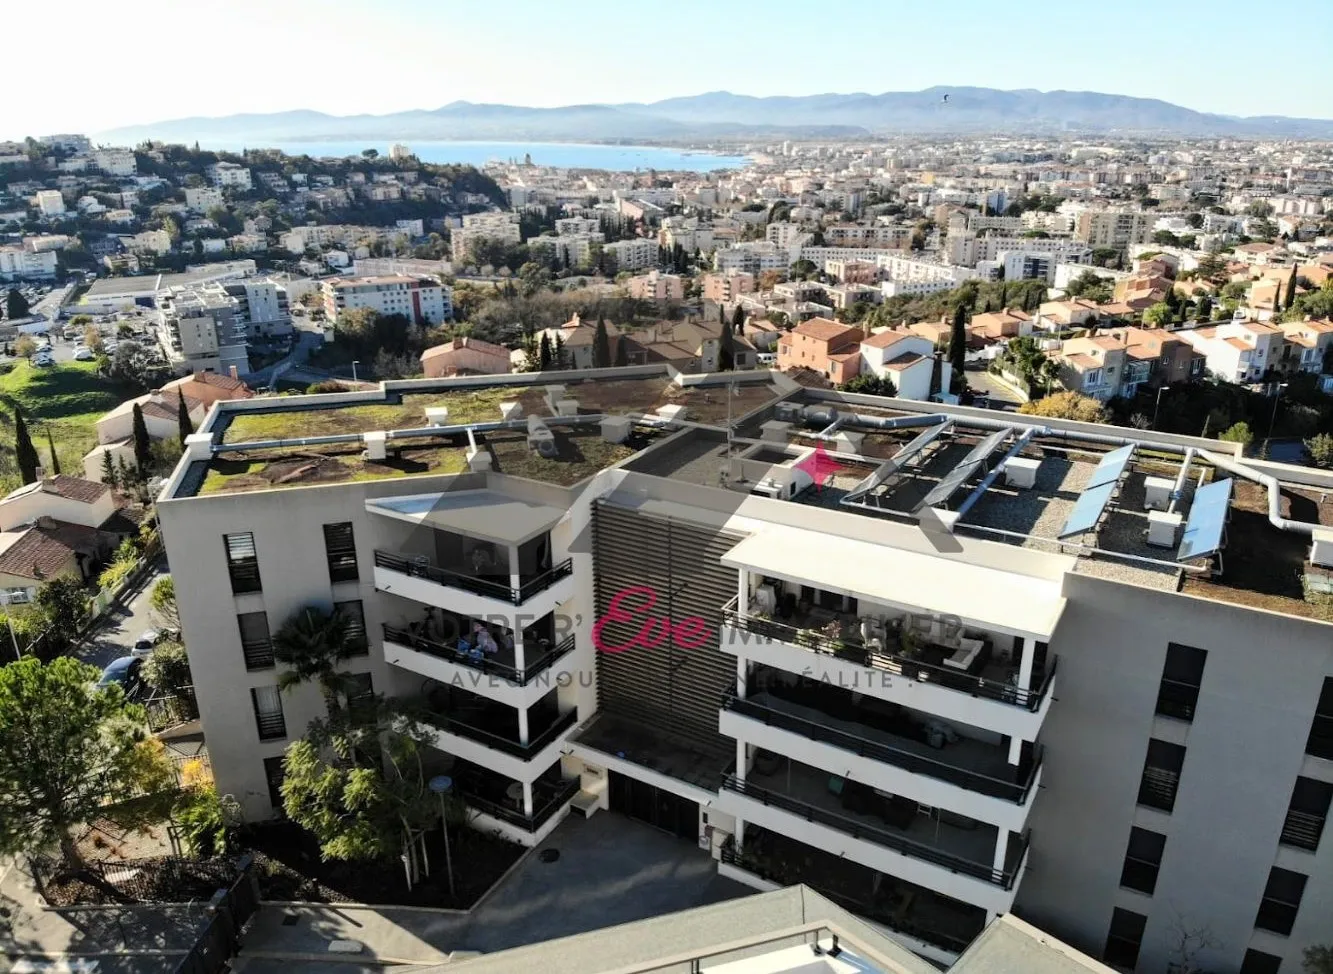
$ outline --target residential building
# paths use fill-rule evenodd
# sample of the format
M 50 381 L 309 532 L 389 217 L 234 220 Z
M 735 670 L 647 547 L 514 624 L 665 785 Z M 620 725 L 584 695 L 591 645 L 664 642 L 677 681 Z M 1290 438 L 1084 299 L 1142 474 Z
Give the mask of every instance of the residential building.
M 136 404 L 143 414 L 147 430 L 151 439 L 162 440 L 179 439 L 179 405 L 180 387 L 170 392 L 160 390 L 147 393 L 123 402 L 96 421 L 97 441 L 103 445 L 132 440 L 133 434 L 133 412 Z M 201 423 L 207 411 L 206 403 L 186 397 L 186 402 L 191 420 L 196 425 Z
M 76 155 L 89 153 L 92 147 L 91 142 L 87 136 L 78 134 L 60 134 L 41 137 L 38 141 L 42 144 L 69 154 Z
M 647 238 L 635 238 L 603 244 L 603 252 L 614 257 L 616 270 L 633 272 L 657 267 L 660 260 L 660 247 L 655 239 Z
M 2 246 L 0 250 L 0 279 L 11 281 L 31 279 L 50 279 L 56 277 L 57 267 L 57 253 L 52 250 L 36 252 L 18 246 Z
M 701 277 L 703 300 L 721 304 L 732 304 L 742 295 L 754 293 L 757 289 L 757 275 L 744 271 L 733 269 L 720 273 L 709 273 Z
M 812 389 L 772 373 L 683 376 L 640 368 L 518 377 L 385 383 L 378 392 L 244 403 L 277 438 L 285 422 L 297 437 L 320 409 L 362 444 L 336 444 L 338 469 L 317 463 L 318 444 L 215 459 L 213 441 L 240 405 L 219 402 L 164 487 L 158 506 L 217 786 L 258 820 L 279 802 L 282 752 L 326 707 L 313 683 L 278 695 L 271 632 L 312 604 L 343 613 L 366 641 L 341 668 L 367 690 L 418 700 L 431 721 L 427 773 L 449 773 L 479 827 L 534 846 L 571 813 L 639 817 L 711 854 L 725 877 L 768 889 L 801 881 L 847 897 L 850 910 L 944 970 L 994 941 L 1012 944 L 1013 914 L 1123 970 L 1162 971 L 1178 956 L 1180 922 L 1213 932 L 1191 962 L 1212 971 L 1297 969 L 1304 948 L 1326 942 L 1333 891 L 1328 815 L 1333 793 L 1333 680 L 1328 623 L 1311 616 L 1302 578 L 1328 578 L 1328 474 L 1307 467 L 1246 461 L 1237 443 Z M 476 422 L 475 446 L 454 437 L 413 447 L 421 467 L 464 472 L 407 476 L 385 460 L 384 415 L 365 406 L 393 402 L 400 430 L 418 429 L 445 408 Z M 1014 958 L 970 971 L 1096 970 L 1040 937 Z M 506 973 L 558 955 L 533 951 L 494 962 Z M 667 925 L 684 955 L 696 948 L 686 923 Z M 811 337 L 826 353 L 834 331 Z
M 452 267 L 448 261 L 423 259 L 386 257 L 387 258 L 358 258 L 353 265 L 353 271 L 356 276 L 386 276 L 401 275 L 442 278 L 452 275 Z
M 206 372 L 230 373 L 233 368 L 240 373 L 249 373 L 246 320 L 236 300 L 222 288 L 175 288 L 158 293 L 158 337 L 164 356 L 178 375 Z
M 127 245 L 132 252 L 149 253 L 160 255 L 168 253 L 172 250 L 173 244 L 171 235 L 164 229 L 142 231 L 130 238 Z
M 207 173 L 208 177 L 217 189 L 233 189 L 243 192 L 248 192 L 252 187 L 251 172 L 247 167 L 225 161 L 221 161 L 208 168 Z
M 1131 245 L 1147 243 L 1151 237 L 1156 215 L 1134 210 L 1086 209 L 1075 217 L 1074 238 L 1094 249 L 1105 248 L 1125 248 Z
M 1188 343 L 1204 358 L 1208 372 L 1225 381 L 1237 383 L 1248 383 L 1260 381 L 1268 370 L 1281 368 L 1285 341 L 1284 333 L 1275 326 L 1255 321 L 1234 321 L 1221 324 L 1175 331 L 1175 336 Z
M 1095 302 L 1080 298 L 1065 300 L 1043 302 L 1039 307 L 1034 323 L 1036 329 L 1051 330 L 1086 324 L 1096 319 L 1098 312 L 1098 307 Z
M 351 278 L 336 277 L 325 280 L 322 285 L 324 308 L 328 320 L 336 322 L 345 310 L 368 308 L 382 314 L 402 314 L 415 324 L 438 324 L 452 316 L 452 289 L 433 279 L 401 275 Z
M 831 276 L 846 284 L 878 285 L 881 275 L 881 269 L 878 264 L 869 261 L 834 259 L 825 262 L 824 270 Z
M 928 400 L 932 393 L 932 381 L 936 366 L 936 346 L 928 339 L 910 331 L 886 329 L 870 335 L 860 343 L 861 371 L 892 380 L 898 396 L 909 399 Z M 939 362 L 940 388 L 946 391 L 951 387 L 952 367 L 941 358 Z
M 1303 321 L 1278 323 L 1278 327 L 1283 335 L 1285 342 L 1278 367 L 1286 371 L 1299 371 L 1317 374 L 1333 374 L 1333 361 L 1330 356 L 1333 345 L 1333 321 L 1307 319 Z
M 633 277 L 626 283 L 631 297 L 636 299 L 661 303 L 683 301 L 685 296 L 685 279 L 679 275 L 664 273 L 653 269 L 646 274 Z
M 473 244 L 482 241 L 495 241 L 508 245 L 517 245 L 521 239 L 521 233 L 515 215 L 508 213 L 490 212 L 464 215 L 462 227 L 451 231 L 451 257 L 455 264 L 464 265 L 473 263 Z
M 1119 394 L 1126 370 L 1127 344 L 1118 333 L 1097 333 L 1062 341 L 1060 351 L 1053 357 L 1060 365 L 1060 380 L 1064 388 L 1104 402 Z
M 983 234 L 968 231 L 949 235 L 946 241 L 945 257 L 952 264 L 975 268 L 980 262 L 997 261 L 1002 253 L 1017 254 L 1040 254 L 1055 262 L 1085 262 L 1091 259 L 1091 244 L 1076 240 Z
M 389 157 L 390 161 L 398 162 L 410 160 L 412 157 L 412 152 L 408 146 L 402 143 L 393 143 L 389 149 Z
M 732 247 L 715 251 L 714 256 L 714 271 L 725 273 L 730 270 L 736 270 L 758 275 L 766 271 L 779 271 L 785 273 L 792 261 L 789 252 L 769 242 L 741 243 Z
M 204 213 L 213 208 L 224 205 L 224 197 L 221 189 L 210 187 L 187 187 L 184 191 L 186 204 L 189 209 L 195 212 Z
M 502 346 L 469 337 L 459 337 L 445 344 L 434 346 L 423 351 L 420 357 L 425 378 L 433 378 L 457 375 L 506 374 L 512 371 L 509 351 Z
M 1034 327 L 1032 317 L 1029 313 L 1016 309 L 1005 308 L 1000 311 L 983 313 L 973 315 L 968 324 L 968 330 L 971 335 L 989 342 L 1005 341 L 1031 333 Z
M 41 215 L 45 217 L 53 217 L 65 215 L 66 209 L 62 193 L 58 190 L 39 190 L 35 196 L 35 204 Z
M 117 148 L 109 147 L 94 150 L 92 154 L 93 165 L 104 174 L 120 177 L 134 176 L 137 171 L 137 164 L 133 150 L 126 148 Z
M 836 385 L 840 385 L 860 373 L 860 355 L 859 346 L 864 334 L 861 329 L 824 318 L 813 318 L 802 322 L 778 340 L 778 368 L 784 371 L 801 368 L 809 369 L 823 375 Z
M 250 398 L 254 395 L 253 391 L 235 375 L 200 371 L 174 380 L 163 385 L 160 391 L 163 397 L 169 400 L 174 395 L 183 394 L 188 402 L 192 400 L 201 403 L 205 411 L 216 402 Z

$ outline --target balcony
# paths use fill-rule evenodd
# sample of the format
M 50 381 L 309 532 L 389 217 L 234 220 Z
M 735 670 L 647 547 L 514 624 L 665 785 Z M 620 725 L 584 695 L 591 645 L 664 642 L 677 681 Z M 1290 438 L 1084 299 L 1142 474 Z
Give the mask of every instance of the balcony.
M 816 654 L 874 670 L 1035 713 L 1046 703 L 1055 673 L 1054 657 L 1039 680 L 1034 672 L 1034 689 L 1023 689 L 1011 682 L 1011 668 L 990 662 L 991 648 L 988 642 L 970 659 L 959 659 L 966 654 L 952 647 L 924 642 L 908 650 L 900 635 L 889 632 L 889 642 L 873 640 L 868 644 L 858 632 L 856 618 L 818 611 L 794 616 L 788 623 L 737 611 L 735 599 L 723 610 L 723 625 L 763 641 L 785 643 Z M 742 636 L 735 640 L 743 647 L 756 641 Z
M 952 727 L 917 717 L 867 697 L 854 704 L 848 695 L 846 706 L 836 714 L 767 692 L 740 699 L 733 693 L 724 698 L 720 731 L 775 754 L 789 755 L 816 767 L 829 768 L 886 791 L 1018 832 L 1024 827 L 1041 771 L 1042 748 L 1024 749 L 1023 761 L 1009 765 L 1006 748 L 959 735 Z
M 460 792 L 469 807 L 483 814 L 516 827 L 525 833 L 537 833 L 559 812 L 566 808 L 580 789 L 580 780 L 576 777 L 553 782 L 543 779 L 533 783 L 533 815 L 526 815 L 523 811 L 522 799 L 496 794 L 494 790 L 474 783 L 465 782 L 460 785 Z
M 522 668 L 514 666 L 515 657 L 513 648 L 500 646 L 494 654 L 488 654 L 475 647 L 460 649 L 460 639 L 437 640 L 422 634 L 419 625 L 397 626 L 385 623 L 383 627 L 383 638 L 385 642 L 436 658 L 477 673 L 495 677 L 517 686 L 527 686 L 575 647 L 575 637 L 571 634 L 555 646 L 539 644 L 529 647 L 525 645 L 525 662 Z
M 454 589 L 515 606 L 520 606 L 572 574 L 572 561 L 568 559 L 540 573 L 521 578 L 519 586 L 513 587 L 506 576 L 503 581 L 499 576 L 474 574 L 433 566 L 425 556 L 407 556 L 389 551 L 375 550 L 375 568 L 417 579 L 422 579 L 443 587 Z
M 560 714 L 541 731 L 531 736 L 525 745 L 516 736 L 500 732 L 487 720 L 484 710 L 462 708 L 448 713 L 428 709 L 421 715 L 425 721 L 442 731 L 480 744 L 487 748 L 524 761 L 532 760 L 551 744 L 557 740 L 577 723 L 577 709 L 570 709 Z

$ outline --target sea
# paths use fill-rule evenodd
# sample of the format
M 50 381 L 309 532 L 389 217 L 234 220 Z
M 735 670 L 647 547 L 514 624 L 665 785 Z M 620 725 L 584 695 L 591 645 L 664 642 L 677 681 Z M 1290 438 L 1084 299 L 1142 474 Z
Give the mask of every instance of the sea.
M 523 161 L 530 155 L 533 165 L 623 171 L 649 170 L 708 172 L 721 169 L 739 169 L 748 164 L 748 157 L 666 147 L 631 145 L 457 141 L 407 141 L 408 148 L 423 162 L 442 164 L 461 163 L 479 166 L 492 161 Z M 386 157 L 390 145 L 367 142 L 278 142 L 200 141 L 200 147 L 209 150 L 238 152 L 245 148 L 273 148 L 290 155 L 306 154 L 315 157 L 359 156 L 364 149 L 373 148 Z

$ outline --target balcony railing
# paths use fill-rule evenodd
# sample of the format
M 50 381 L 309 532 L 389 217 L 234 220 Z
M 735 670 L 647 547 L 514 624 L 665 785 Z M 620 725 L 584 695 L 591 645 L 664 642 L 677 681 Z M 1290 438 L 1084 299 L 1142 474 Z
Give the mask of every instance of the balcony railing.
M 572 561 L 568 559 L 537 575 L 525 580 L 516 588 L 501 582 L 436 567 L 416 558 L 411 558 L 392 552 L 377 550 L 375 554 L 375 566 L 425 579 L 440 585 L 519 605 L 548 588 L 572 573 Z
M 528 832 L 535 832 L 572 799 L 581 789 L 579 778 L 563 779 L 559 786 L 549 791 L 534 783 L 534 813 L 530 816 L 505 804 L 463 789 L 462 794 L 467 804 L 475 810 L 519 827 Z
M 1026 803 L 1041 763 L 1043 750 L 1039 745 L 1035 750 L 1034 757 L 1021 782 L 1010 782 L 933 759 L 920 754 L 825 725 L 809 719 L 736 697 L 734 689 L 724 697 L 723 707 L 741 715 L 865 757 L 964 787 L 972 791 L 1020 804 Z
M 865 823 L 809 804 L 781 793 L 757 786 L 739 779 L 733 773 L 723 780 L 724 788 L 806 820 L 873 843 L 912 858 L 1007 889 L 1012 888 L 1029 843 L 1029 832 L 1024 832 L 1020 839 L 1019 854 L 1014 858 L 1015 866 L 1011 869 L 998 870 L 989 865 L 970 860 L 909 838 L 903 834 Z
M 831 637 L 817 630 L 806 629 L 742 613 L 734 609 L 734 601 L 723 609 L 724 625 L 764 638 L 798 645 L 819 654 L 902 675 L 906 678 L 930 682 L 971 695 L 1021 707 L 1034 712 L 1040 708 L 1054 677 L 1057 659 L 1052 657 L 1039 687 L 1029 690 L 948 667 L 931 664 L 887 650 L 868 646 L 857 636 Z
M 478 650 L 461 651 L 456 645 L 431 639 L 413 632 L 409 629 L 385 623 L 383 627 L 383 637 L 386 642 L 394 642 L 413 650 L 437 657 L 479 672 L 492 675 L 518 685 L 527 685 L 556 661 L 574 648 L 575 638 L 572 633 L 554 647 L 530 661 L 521 669 L 493 659 Z
M 1313 852 L 1317 850 L 1325 823 L 1326 816 L 1291 809 L 1287 812 L 1280 838 L 1280 843 Z
M 280 714 L 260 714 L 256 716 L 256 720 L 259 738 L 262 741 L 284 738 L 287 734 L 284 715 Z
M 270 638 L 256 639 L 248 639 L 242 638 L 242 644 L 243 656 L 246 669 L 250 671 L 271 668 L 275 666 L 275 657 L 273 645 Z
M 446 713 L 428 712 L 422 716 L 425 720 L 444 731 L 464 737 L 486 746 L 528 761 L 577 722 L 577 709 L 572 709 L 563 713 L 547 728 L 524 744 L 512 737 L 505 736 L 467 722 L 461 718 Z

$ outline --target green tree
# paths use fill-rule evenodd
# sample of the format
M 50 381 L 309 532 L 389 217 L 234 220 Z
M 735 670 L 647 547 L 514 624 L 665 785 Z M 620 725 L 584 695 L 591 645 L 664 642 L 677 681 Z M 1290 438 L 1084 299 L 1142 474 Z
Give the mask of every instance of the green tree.
M 1019 412 L 1026 415 L 1034 415 L 1049 418 L 1057 418 L 1090 423 L 1102 423 L 1107 421 L 1106 409 L 1096 400 L 1074 392 L 1065 391 L 1052 394 L 1041 399 L 1025 403 L 1020 407 Z
M 1218 435 L 1218 439 L 1222 441 L 1239 443 L 1244 447 L 1248 447 L 1253 441 L 1253 434 L 1248 423 L 1243 421 L 1235 423 Z
M 739 335 L 743 334 L 743 328 L 745 320 L 744 310 L 739 301 L 735 305 L 732 314 L 731 323 L 735 334 Z
M 951 329 L 948 351 L 949 361 L 955 376 L 962 377 L 964 372 L 966 359 L 968 314 L 965 306 L 961 303 L 955 308 Z
M 157 581 L 150 595 L 150 606 L 157 617 L 170 627 L 179 628 L 180 622 L 178 606 L 173 577 L 168 574 Z
M 1290 311 L 1295 300 L 1297 289 L 1297 265 L 1293 264 L 1289 278 L 1286 287 L 1285 301 L 1283 306 L 1285 310 Z
M 1333 433 L 1320 433 L 1309 439 L 1304 440 L 1304 445 L 1316 465 L 1324 468 L 1333 467 Z
M 841 391 L 853 393 L 890 397 L 897 396 L 897 390 L 891 379 L 887 376 L 880 377 L 868 372 L 859 374 L 850 379 L 841 386 Z
M 102 482 L 114 489 L 118 487 L 118 479 L 117 475 L 110 451 L 104 451 L 102 455 Z
M 615 345 L 614 362 L 614 366 L 619 367 L 623 367 L 628 366 L 628 341 L 621 335 Z
M 1173 318 L 1173 311 L 1171 305 L 1164 301 L 1153 304 L 1143 312 L 1143 324 L 1155 327 L 1162 327 L 1170 323 Z
M 551 369 L 553 360 L 552 346 L 548 334 L 543 331 L 539 345 L 539 371 L 547 371 Z
M 58 842 L 65 867 L 73 871 L 83 864 L 75 839 L 81 827 L 98 818 L 132 813 L 122 804 L 137 795 L 165 790 L 174 779 L 159 742 L 145 735 L 143 709 L 127 704 L 120 687 L 96 689 L 97 669 L 65 656 L 45 664 L 30 656 L 0 669 L 0 739 L 6 742 L 0 753 L 0 852 L 9 855 L 34 853 Z
M 140 477 L 146 477 L 150 469 L 152 460 L 152 445 L 147 429 L 141 405 L 135 402 L 132 412 L 132 432 L 133 446 L 136 466 Z
M 606 324 L 603 318 L 599 316 L 593 338 L 592 357 L 592 364 L 594 368 L 606 368 L 611 365 L 612 359 Z
M 191 685 L 192 679 L 186 648 L 179 642 L 173 641 L 159 644 L 143 662 L 141 674 L 145 682 L 159 693 L 172 694 Z
M 29 432 L 21 411 L 15 408 L 15 459 L 21 479 L 24 484 L 29 484 L 37 481 L 37 471 L 40 461 L 36 450 L 31 440 Z
M 1333 974 L 1333 946 L 1312 946 L 1305 949 L 1303 953 L 1303 967 L 1305 974 Z
M 181 444 L 183 449 L 188 436 L 194 434 L 194 428 L 182 390 L 178 389 L 178 427 Z
M 733 333 L 729 324 L 723 324 L 719 339 L 719 349 L 717 366 L 719 371 L 733 371 L 735 367 L 735 349 Z
M 17 288 L 12 287 L 7 291 L 6 304 L 6 315 L 10 320 L 27 318 L 30 310 L 28 301 Z
M 37 350 L 37 342 L 30 336 L 25 334 L 18 337 L 14 345 L 14 354 L 18 357 L 30 360 L 35 354 Z
M 337 667 L 360 651 L 360 646 L 353 640 L 345 616 L 336 611 L 309 606 L 292 615 L 273 637 L 274 658 L 288 668 L 278 675 L 279 690 L 287 691 L 304 682 L 313 681 L 318 683 L 332 714 L 340 710 L 350 688 L 349 676 Z
M 50 428 L 48 427 L 46 433 L 50 464 L 49 470 L 52 475 L 60 475 L 62 471 Z

